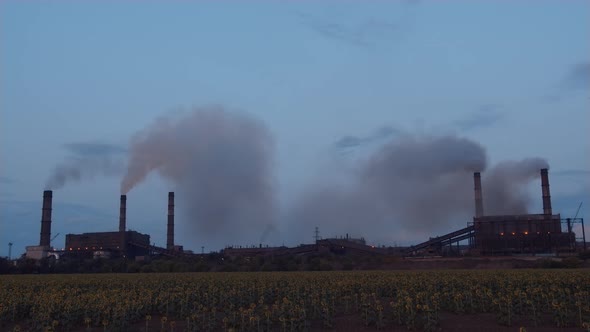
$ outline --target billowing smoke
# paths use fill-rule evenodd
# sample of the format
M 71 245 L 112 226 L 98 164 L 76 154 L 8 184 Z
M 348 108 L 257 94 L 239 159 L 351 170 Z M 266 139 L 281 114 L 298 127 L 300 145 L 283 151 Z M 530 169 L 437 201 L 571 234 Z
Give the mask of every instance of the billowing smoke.
M 548 164 L 544 159 L 538 158 L 528 158 L 521 161 L 508 161 L 502 162 L 496 165 L 483 175 L 483 188 L 484 214 L 491 215 L 524 214 L 528 213 L 527 208 L 530 202 L 530 198 L 526 191 L 528 183 L 534 179 L 540 178 L 540 168 L 548 168 Z
M 525 187 L 531 180 L 539 176 L 539 169 L 548 166 L 544 160 L 536 158 L 515 162 L 504 162 L 485 172 L 487 161 L 485 150 L 481 145 L 471 140 L 454 136 L 421 136 L 401 134 L 357 165 L 356 171 L 349 174 L 350 180 L 347 184 L 314 183 L 295 203 L 290 214 L 289 230 L 309 240 L 315 226 L 319 226 L 326 236 L 342 235 L 348 233 L 369 238 L 375 243 L 390 244 L 394 241 L 406 241 L 410 243 L 432 236 L 441 235 L 465 226 L 474 214 L 474 200 L 473 173 L 480 170 L 484 176 L 483 192 L 484 200 L 484 211 L 488 214 L 526 213 L 528 198 Z
M 230 241 L 257 238 L 274 220 L 274 203 L 272 161 L 274 144 L 270 133 L 263 123 L 247 115 L 230 112 L 220 107 L 195 108 L 192 111 L 160 118 L 153 124 L 133 137 L 130 147 L 130 157 L 127 173 L 121 183 L 121 193 L 125 194 L 144 179 L 150 172 L 155 171 L 175 185 L 181 205 L 191 227 L 202 239 L 206 237 L 208 241 Z
M 118 146 L 104 143 L 70 143 L 63 146 L 68 150 L 69 156 L 56 166 L 48 179 L 46 183 L 46 189 L 58 189 L 70 182 L 75 182 L 92 178 L 98 175 L 114 176 L 122 174 L 125 168 L 124 157 L 126 150 Z
M 348 185 L 330 185 L 308 191 L 295 205 L 292 218 L 308 233 L 316 226 L 337 233 L 349 232 L 366 236 L 376 241 L 391 243 L 392 239 L 405 233 L 422 237 L 446 229 L 450 226 L 464 225 L 467 217 L 472 216 L 473 204 L 473 186 L 471 181 L 473 172 L 486 169 L 486 155 L 483 147 L 472 141 L 454 136 L 434 137 L 421 137 L 410 135 L 401 135 L 380 149 L 366 160 L 362 161 Z

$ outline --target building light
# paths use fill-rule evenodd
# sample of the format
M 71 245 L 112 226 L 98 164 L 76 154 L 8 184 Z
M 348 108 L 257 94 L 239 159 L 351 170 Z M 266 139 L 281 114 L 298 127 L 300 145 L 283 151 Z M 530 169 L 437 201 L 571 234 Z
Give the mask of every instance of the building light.
M 512 235 L 515 235 L 515 232 L 512 232 Z
M 501 232 L 500 235 L 503 236 L 504 236 L 504 232 Z
M 528 231 L 525 231 L 524 234 L 527 235 L 528 235 Z

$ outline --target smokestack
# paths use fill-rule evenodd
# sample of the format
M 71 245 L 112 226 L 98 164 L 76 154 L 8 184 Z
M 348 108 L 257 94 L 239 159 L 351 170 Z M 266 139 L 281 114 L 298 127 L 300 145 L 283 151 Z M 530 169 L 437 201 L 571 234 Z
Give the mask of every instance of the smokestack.
M 50 246 L 51 225 L 52 209 L 52 190 L 45 190 L 43 196 L 42 217 L 41 221 L 40 246 Z
M 550 192 L 548 174 L 548 169 L 544 168 L 540 170 L 541 174 L 542 189 L 543 209 L 543 213 L 546 215 L 552 215 L 551 199 Z
M 482 196 L 481 177 L 480 172 L 475 172 L 474 175 L 474 180 L 475 202 L 475 216 L 476 218 L 483 217 L 484 212 L 483 211 L 483 200 Z
M 168 212 L 167 235 L 167 249 L 172 250 L 174 247 L 174 192 L 169 192 L 168 197 Z
M 120 198 L 120 215 L 119 228 L 119 232 L 125 232 L 126 230 L 126 195 L 121 195 Z

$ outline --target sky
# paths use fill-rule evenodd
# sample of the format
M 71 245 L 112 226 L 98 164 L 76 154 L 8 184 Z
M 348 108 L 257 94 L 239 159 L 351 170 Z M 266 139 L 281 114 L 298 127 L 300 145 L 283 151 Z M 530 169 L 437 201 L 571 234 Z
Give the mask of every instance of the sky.
M 117 230 L 121 182 L 138 133 L 171 114 L 218 107 L 254 119 L 273 137 L 269 177 L 277 207 L 270 245 L 309 243 L 313 240 L 314 226 L 303 223 L 296 235 L 289 235 L 295 223 L 289 212 L 303 194 L 329 182 L 346 182 L 355 166 L 401 133 L 418 136 L 458 136 L 483 145 L 489 164 L 532 157 L 544 158 L 549 164 L 554 211 L 572 218 L 583 201 L 578 217 L 587 216 L 590 194 L 590 7 L 589 1 L 423 1 L 178 1 L 84 1 L 0 1 L 0 256 L 8 256 L 8 242 L 13 242 L 12 257 L 22 254 L 26 246 L 38 244 L 43 190 L 52 185 L 54 200 L 52 234 L 54 247 L 63 247 L 65 234 Z M 151 235 L 152 242 L 165 246 L 167 192 L 178 189 L 182 181 L 155 170 L 128 192 L 127 227 Z M 211 238 L 188 226 L 190 215 L 177 212 L 176 241 L 191 250 L 219 250 L 225 245 L 250 245 L 263 241 L 256 237 L 237 237 L 229 228 Z M 385 245 L 417 243 L 441 229 L 413 232 L 388 228 L 383 237 L 370 239 L 376 232 L 352 226 L 350 232 Z M 96 167 L 96 162 L 79 162 L 98 155 L 109 169 L 84 173 L 80 181 L 69 181 L 55 190 L 56 167 L 78 163 L 76 167 Z M 525 188 L 531 195 L 530 210 L 541 211 L 540 181 L 534 180 Z M 323 236 L 343 235 L 347 227 L 319 226 Z M 178 201 L 177 210 L 190 210 L 190 200 Z M 456 220 L 451 226 L 460 227 L 471 220 Z

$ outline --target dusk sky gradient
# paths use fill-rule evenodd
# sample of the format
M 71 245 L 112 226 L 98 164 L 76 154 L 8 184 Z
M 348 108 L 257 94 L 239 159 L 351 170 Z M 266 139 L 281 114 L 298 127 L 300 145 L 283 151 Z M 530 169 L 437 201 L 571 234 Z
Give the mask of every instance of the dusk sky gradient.
M 89 147 L 112 150 L 115 155 L 125 155 L 133 135 L 167 113 L 215 104 L 261 119 L 273 135 L 275 150 L 274 166 L 279 207 L 283 208 L 317 177 L 340 176 L 335 166 L 347 167 L 399 131 L 418 134 L 455 135 L 479 142 L 486 150 L 490 164 L 539 156 L 549 161 L 554 212 L 573 218 L 580 201 L 584 201 L 579 217 L 588 216 L 590 190 L 590 1 L 429 1 L 148 1 L 0 1 L 0 256 L 8 256 L 8 242 L 14 242 L 12 257 L 22 254 L 26 246 L 38 244 L 43 190 L 56 165 L 87 152 Z M 67 233 L 117 230 L 120 175 L 95 176 L 54 190 L 52 237 L 58 233 L 53 246 L 62 248 Z M 156 245 L 165 245 L 167 193 L 174 187 L 155 173 L 128 193 L 127 227 L 151 235 Z M 187 249 L 220 250 L 225 244 L 257 245 L 259 238 L 246 239 L 241 243 L 208 242 L 207 238 L 189 232 L 182 215 L 178 212 L 175 239 Z M 388 235 L 385 245 L 417 243 L 427 238 L 400 233 Z M 269 245 L 295 245 L 312 240 L 313 228 L 305 239 L 276 235 Z M 541 213 L 540 181 L 531 182 L 532 212 Z M 337 235 L 323 228 L 324 236 Z

